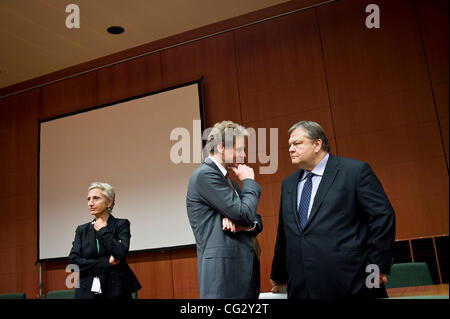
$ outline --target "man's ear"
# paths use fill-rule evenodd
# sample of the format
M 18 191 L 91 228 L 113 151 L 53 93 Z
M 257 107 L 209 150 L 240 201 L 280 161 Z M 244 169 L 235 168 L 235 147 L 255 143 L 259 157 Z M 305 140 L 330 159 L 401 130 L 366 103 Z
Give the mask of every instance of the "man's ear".
M 315 151 L 318 152 L 321 150 L 322 146 L 322 141 L 321 139 L 317 139 L 314 143 L 315 143 Z

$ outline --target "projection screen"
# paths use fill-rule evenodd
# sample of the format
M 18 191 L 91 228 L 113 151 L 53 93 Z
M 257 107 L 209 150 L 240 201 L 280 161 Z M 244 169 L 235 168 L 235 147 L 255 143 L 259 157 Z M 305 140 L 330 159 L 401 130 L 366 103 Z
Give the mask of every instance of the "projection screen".
M 193 137 L 193 120 L 198 124 L 202 121 L 200 81 L 118 102 L 75 114 L 40 122 L 39 159 L 38 251 L 38 261 L 67 257 L 70 251 L 77 226 L 94 220 L 87 207 L 87 191 L 91 182 L 97 181 L 110 183 L 116 190 L 116 203 L 112 213 L 115 218 L 128 218 L 131 223 L 131 240 L 130 251 L 152 250 L 194 245 L 195 241 L 187 217 L 185 202 L 188 181 L 192 172 L 200 164 L 191 162 L 176 164 L 171 161 L 170 151 L 177 141 L 170 140 L 170 133 L 176 128 L 185 128 L 190 134 L 190 146 L 201 142 L 201 135 L 197 134 Z

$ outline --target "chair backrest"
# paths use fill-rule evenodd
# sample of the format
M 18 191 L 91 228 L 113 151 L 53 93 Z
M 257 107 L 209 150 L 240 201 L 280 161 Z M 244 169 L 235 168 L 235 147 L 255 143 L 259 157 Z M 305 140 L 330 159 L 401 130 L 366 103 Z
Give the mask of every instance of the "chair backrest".
M 49 291 L 46 296 L 46 299 L 74 299 L 75 291 L 75 290 L 71 289 L 73 290 L 61 290 Z
M 26 298 L 26 294 L 24 293 L 6 293 L 4 294 L 0 294 L 0 299 L 24 299 Z
M 403 263 L 393 264 L 391 269 L 391 273 L 387 277 L 388 280 L 386 284 L 386 288 L 394 288 L 414 286 L 418 286 L 431 285 L 433 284 L 431 276 L 428 268 L 426 262 L 415 262 L 413 263 Z

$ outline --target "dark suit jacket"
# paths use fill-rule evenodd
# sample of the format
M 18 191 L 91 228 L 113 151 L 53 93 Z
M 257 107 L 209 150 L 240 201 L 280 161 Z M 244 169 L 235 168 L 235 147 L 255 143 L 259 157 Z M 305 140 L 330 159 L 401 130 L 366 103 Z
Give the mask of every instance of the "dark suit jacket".
M 126 219 L 117 219 L 110 215 L 107 221 L 107 225 L 98 231 L 95 230 L 91 222 L 78 226 L 76 232 L 69 258 L 70 263 L 78 265 L 80 269 L 80 288 L 76 288 L 75 293 L 75 298 L 88 299 L 94 298 L 95 294 L 91 290 L 93 279 L 97 275 L 100 280 L 103 298 L 109 298 L 129 295 L 141 288 L 141 286 L 125 259 L 129 249 L 130 239 L 130 222 Z M 109 259 L 112 254 L 116 260 L 120 260 L 120 263 L 114 266 L 109 266 Z M 97 251 L 96 237 L 98 239 L 100 248 L 99 254 Z
M 281 282 L 287 282 L 288 298 L 321 298 L 368 297 L 375 291 L 366 288 L 365 282 L 367 275 L 365 271 L 367 264 L 378 264 L 381 273 L 389 273 L 392 246 L 395 236 L 395 217 L 393 209 L 379 181 L 368 164 L 354 160 L 332 156 L 331 153 L 315 197 L 309 218 L 303 231 L 301 230 L 297 210 L 297 184 L 304 171 L 299 169 L 282 182 L 278 230 L 271 275 L 272 279 Z
M 238 195 L 232 190 L 226 179 L 214 162 L 207 158 L 194 172 L 190 178 L 186 200 L 188 217 L 196 240 L 198 264 L 198 275 L 200 298 L 257 298 L 259 291 L 252 291 L 251 284 L 253 274 L 254 251 L 251 237 L 262 231 L 262 223 L 261 216 L 256 213 L 258 201 L 261 193 L 261 188 L 254 180 L 246 179 L 242 182 L 242 190 L 240 190 L 238 184 L 232 181 Z M 253 226 L 256 220 L 258 223 L 256 229 L 250 232 L 241 232 L 233 233 L 222 230 L 222 220 L 225 216 L 236 224 L 243 226 Z

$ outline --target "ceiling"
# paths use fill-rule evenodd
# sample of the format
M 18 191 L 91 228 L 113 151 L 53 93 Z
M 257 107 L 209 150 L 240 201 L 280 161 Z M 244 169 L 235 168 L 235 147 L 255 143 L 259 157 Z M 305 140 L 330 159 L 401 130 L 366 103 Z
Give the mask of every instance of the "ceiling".
M 0 88 L 34 78 L 85 62 L 190 30 L 285 2 L 288 0 L 119 0 L 0 0 Z M 66 6 L 72 3 L 77 4 L 80 10 L 80 29 L 70 29 L 66 27 L 66 19 L 70 12 L 66 14 Z M 118 36 L 107 33 L 106 29 L 111 25 L 121 25 L 126 31 Z

